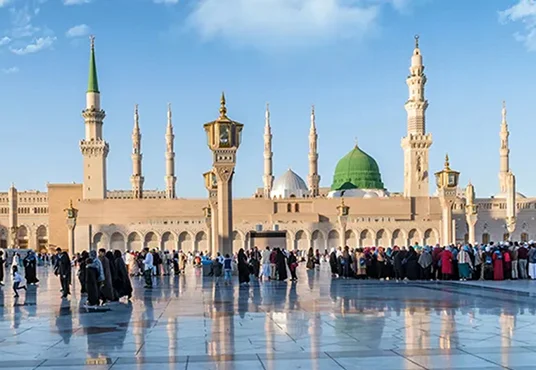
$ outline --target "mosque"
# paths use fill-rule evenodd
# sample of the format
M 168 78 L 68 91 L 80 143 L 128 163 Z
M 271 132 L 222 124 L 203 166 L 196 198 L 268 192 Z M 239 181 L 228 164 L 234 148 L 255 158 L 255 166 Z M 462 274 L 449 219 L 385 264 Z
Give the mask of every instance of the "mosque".
M 469 183 L 463 190 L 458 185 L 458 172 L 452 170 L 447 157 L 443 168 L 434 175 L 429 167 L 429 151 L 433 142 L 431 133 L 426 130 L 426 112 L 428 105 L 425 95 L 426 74 L 417 36 L 407 79 L 409 97 L 404 106 L 407 112 L 407 135 L 400 141 L 404 157 L 404 192 L 392 192 L 385 188 L 378 163 L 357 144 L 336 164 L 330 188 L 320 187 L 315 112 L 312 108 L 309 137 L 308 174 L 306 181 L 290 169 L 275 180 L 273 173 L 272 136 L 268 106 L 265 119 L 262 187 L 256 190 L 252 198 L 232 198 L 233 219 L 232 246 L 234 250 L 252 247 L 251 231 L 286 230 L 287 247 L 324 249 L 343 245 L 356 246 L 433 245 L 459 242 L 486 243 L 491 241 L 536 239 L 536 198 L 528 198 L 516 192 L 515 177 L 509 167 L 508 125 L 505 106 L 502 110 L 499 155 L 499 195 L 489 198 L 475 198 L 475 188 Z M 83 182 L 79 184 L 48 184 L 47 192 L 20 191 L 13 186 L 6 192 L 0 194 L 0 248 L 31 248 L 39 251 L 59 247 L 72 251 L 100 248 L 138 250 L 143 246 L 168 250 L 205 251 L 210 249 L 214 231 L 209 199 L 186 199 L 177 196 L 176 186 L 173 120 L 170 106 L 166 131 L 166 171 L 164 191 L 145 190 L 142 169 L 141 137 L 137 107 L 134 115 L 131 190 L 111 191 L 107 189 L 107 155 L 110 147 L 103 133 L 105 114 L 101 107 L 94 42 L 92 38 L 86 107 L 82 114 L 85 124 L 85 136 L 80 142 L 83 166 Z M 430 188 L 430 177 L 435 177 L 434 189 Z M 225 102 L 222 98 L 222 108 L 226 113 Z

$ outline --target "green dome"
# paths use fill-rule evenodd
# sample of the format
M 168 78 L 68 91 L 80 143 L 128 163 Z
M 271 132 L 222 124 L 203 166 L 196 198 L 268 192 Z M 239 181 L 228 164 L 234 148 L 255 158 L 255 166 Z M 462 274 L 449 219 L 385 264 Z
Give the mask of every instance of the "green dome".
M 331 190 L 366 189 L 384 189 L 384 185 L 381 179 L 381 176 L 377 162 L 370 156 L 356 146 L 347 155 L 340 159 L 335 169 Z

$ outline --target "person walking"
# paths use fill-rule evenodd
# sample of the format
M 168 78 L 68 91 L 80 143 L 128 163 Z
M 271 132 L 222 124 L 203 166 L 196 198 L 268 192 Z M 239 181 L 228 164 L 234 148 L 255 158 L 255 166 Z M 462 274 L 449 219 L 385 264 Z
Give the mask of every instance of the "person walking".
M 5 284 L 3 283 L 4 277 L 4 264 L 6 261 L 3 257 L 3 251 L 0 251 L 0 286 L 2 286 Z
M 148 249 L 147 247 L 143 249 L 142 255 L 144 258 L 144 272 L 145 284 L 144 288 L 150 289 L 153 287 L 152 278 L 152 274 L 154 266 L 153 265 L 153 257 L 152 253 L 149 252 L 149 247 Z
M 18 266 L 14 264 L 12 268 L 13 274 L 13 283 L 14 297 L 17 298 L 19 297 L 18 290 L 23 289 L 26 291 L 27 289 L 25 285 L 22 285 L 23 280 L 22 276 L 18 273 Z
M 68 295 L 70 295 L 71 273 L 71 262 L 69 256 L 66 252 L 61 250 L 61 248 L 56 248 L 57 256 L 55 274 L 60 277 L 60 282 L 62 290 L 62 298 L 67 298 Z

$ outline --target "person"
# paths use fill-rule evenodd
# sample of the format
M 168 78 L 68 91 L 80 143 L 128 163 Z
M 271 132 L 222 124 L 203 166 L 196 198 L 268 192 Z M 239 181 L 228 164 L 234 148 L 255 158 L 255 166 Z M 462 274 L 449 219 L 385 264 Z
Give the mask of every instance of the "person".
M 101 286 L 101 297 L 103 304 L 109 301 L 115 301 L 116 299 L 114 292 L 113 285 L 112 272 L 109 259 L 107 258 L 105 249 L 101 248 L 98 252 L 98 258 L 102 265 L 104 274 L 104 279 Z
M 469 246 L 465 245 L 459 253 L 457 257 L 458 265 L 460 280 L 465 281 L 470 278 L 473 267 L 472 260 L 471 262 L 469 251 Z
M 167 250 L 165 250 L 162 255 L 162 261 L 163 271 L 163 275 L 166 276 L 170 275 L 170 264 L 171 264 L 169 251 Z
M 224 277 L 225 285 L 231 284 L 232 280 L 232 260 L 228 253 L 227 255 L 226 253 L 223 265 L 224 271 Z
M 298 262 L 294 251 L 290 251 L 288 260 L 287 261 L 289 269 L 291 273 L 291 281 L 297 281 L 298 279 L 297 280 L 296 270 L 298 266 Z
M 332 247 L 331 252 L 329 256 L 329 261 L 332 277 L 337 277 L 338 275 L 339 270 L 338 267 L 338 261 L 335 247 Z
M 18 290 L 23 289 L 26 291 L 27 289 L 25 285 L 22 285 L 23 278 L 22 277 L 18 272 L 18 266 L 14 264 L 12 268 L 13 272 L 13 289 L 15 294 L 14 297 L 17 298 L 19 297 Z
M 174 250 L 173 253 L 173 260 L 172 258 L 173 266 L 173 270 L 175 275 L 178 276 L 179 274 L 179 254 L 178 252 Z
M 217 255 L 212 262 L 213 274 L 213 275 L 216 279 L 215 280 L 215 285 L 218 286 L 221 278 L 223 274 L 223 262 L 224 260 L 221 255 L 220 252 L 217 252 Z
M 3 251 L 0 251 L 0 286 L 2 286 L 5 284 L 3 283 L 4 277 L 4 263 L 6 262 L 4 258 L 3 257 Z
M 67 252 L 63 251 L 59 247 L 56 249 L 57 255 L 55 273 L 60 279 L 61 286 L 62 292 L 62 298 L 67 298 L 68 295 L 70 295 L 71 273 L 71 262 L 69 256 Z
M 85 290 L 87 293 L 87 306 L 92 307 L 98 306 L 100 301 L 99 278 L 100 274 L 99 270 L 100 262 L 97 258 L 91 258 L 89 253 L 88 257 L 85 262 L 83 262 L 85 269 L 85 281 L 84 279 L 85 286 Z M 82 263 L 80 266 L 82 267 Z
M 288 278 L 287 269 L 286 257 L 285 255 L 280 248 L 275 248 L 276 250 L 276 267 L 278 279 L 280 281 L 284 281 Z
M 315 265 L 315 259 L 314 252 L 312 247 L 310 247 L 308 251 L 307 258 L 306 268 L 309 270 L 310 270 L 314 269 Z
M 37 267 L 37 259 L 34 252 L 31 249 L 27 254 L 25 258 L 23 260 L 23 264 L 25 271 L 25 276 L 27 284 L 33 285 L 39 282 L 37 278 L 36 265 Z
M 452 261 L 454 257 L 450 247 L 447 247 L 441 252 L 440 257 L 441 268 L 442 276 L 443 280 L 450 280 L 453 274 L 453 268 Z
M 407 280 L 416 280 L 420 278 L 420 266 L 418 263 L 418 257 L 414 247 L 410 246 L 408 249 L 405 259 L 405 268 L 406 276 Z
M 81 294 L 85 294 L 87 293 L 86 286 L 86 275 L 87 271 L 86 266 L 87 260 L 89 259 L 89 255 L 87 251 L 83 251 L 80 255 L 80 260 L 79 264 L 78 277 L 80 283 L 81 289 Z
M 144 258 L 144 273 L 145 283 L 145 288 L 150 289 L 153 287 L 152 281 L 153 263 L 153 255 L 149 252 L 149 248 L 145 247 L 143 250 L 142 255 Z
M 250 274 L 248 262 L 243 248 L 241 248 L 238 253 L 237 260 L 238 267 L 239 283 L 241 285 L 248 285 L 250 281 Z
M 115 272 L 113 284 L 116 291 L 118 299 L 122 297 L 127 296 L 128 300 L 131 300 L 133 290 L 126 264 L 123 259 L 121 251 L 115 250 L 113 254 L 114 259 L 113 264 L 115 268 Z
M 430 248 L 429 247 L 425 247 L 422 253 L 419 257 L 418 262 L 422 270 L 422 276 L 424 280 L 431 280 L 432 278 L 432 269 L 433 259 Z
M 492 254 L 493 264 L 493 280 L 498 281 L 504 280 L 503 256 L 503 255 L 500 249 L 496 249 Z
M 261 280 L 264 276 L 264 278 L 270 280 L 271 276 L 270 269 L 270 254 L 271 256 L 270 248 L 268 245 L 265 250 L 262 253 L 261 261 L 262 265 L 262 267 Z

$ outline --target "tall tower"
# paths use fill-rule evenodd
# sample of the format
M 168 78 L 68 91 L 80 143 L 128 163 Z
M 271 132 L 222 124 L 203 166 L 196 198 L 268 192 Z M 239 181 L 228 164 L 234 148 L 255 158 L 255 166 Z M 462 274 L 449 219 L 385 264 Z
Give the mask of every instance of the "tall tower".
M 264 139 L 264 173 L 263 177 L 264 191 L 264 198 L 269 199 L 273 184 L 274 179 L 273 172 L 273 162 L 272 141 L 272 137 L 270 121 L 269 103 L 266 106 L 265 118 Z
M 133 170 L 131 178 L 132 194 L 134 199 L 143 199 L 143 188 L 144 178 L 142 175 L 142 165 L 141 142 L 141 134 L 139 124 L 139 119 L 138 106 L 136 103 L 135 107 L 134 118 L 134 124 L 132 136 L 132 141 L 133 149 L 131 157 L 132 159 Z
M 174 199 L 176 196 L 176 185 L 175 166 L 174 137 L 172 119 L 172 115 L 171 104 L 168 104 L 167 119 L 167 125 L 165 138 L 166 140 L 166 151 L 165 155 L 166 161 L 166 174 L 165 178 L 166 186 L 166 198 L 170 199 Z
M 404 196 L 409 197 L 424 197 L 429 196 L 429 149 L 432 144 L 432 134 L 426 133 L 425 114 L 429 102 L 425 99 L 425 86 L 427 79 L 424 73 L 424 68 L 423 61 L 419 46 L 419 36 L 415 35 L 415 46 L 411 60 L 410 73 L 407 79 L 407 83 L 409 90 L 409 100 L 405 103 L 405 107 L 407 114 L 407 135 L 402 139 L 401 144 L 404 151 Z
M 509 163 L 509 142 L 508 144 L 509 133 L 507 121 L 507 116 L 506 104 L 503 100 L 502 113 L 502 120 L 500 134 L 500 162 L 499 179 L 500 193 L 505 194 L 507 193 L 508 185 L 508 173 L 510 172 Z
M 315 108 L 313 104 L 311 114 L 311 123 L 309 135 L 309 153 L 308 157 L 309 161 L 309 167 L 308 184 L 311 197 L 317 197 L 319 194 L 319 189 L 320 177 L 318 173 L 318 160 L 317 141 L 318 137 L 316 129 Z
M 95 55 L 94 37 L 91 35 L 90 59 L 89 68 L 88 89 L 86 95 L 86 108 L 82 113 L 85 123 L 85 138 L 80 141 L 80 147 L 83 157 L 84 173 L 83 186 L 83 199 L 102 199 L 106 198 L 106 160 L 109 150 L 109 145 L 104 141 L 102 129 L 105 112 L 101 109 Z

